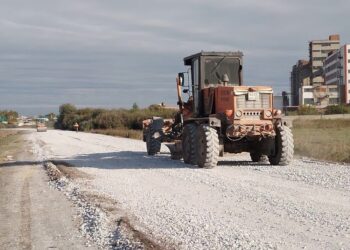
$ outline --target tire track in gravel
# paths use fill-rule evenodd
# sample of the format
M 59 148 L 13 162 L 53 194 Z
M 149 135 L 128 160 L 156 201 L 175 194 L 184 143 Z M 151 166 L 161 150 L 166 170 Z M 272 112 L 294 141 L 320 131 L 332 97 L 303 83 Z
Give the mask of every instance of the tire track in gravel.
M 31 236 L 31 201 L 29 189 L 30 189 L 29 183 L 29 179 L 32 173 L 27 171 L 29 170 L 23 170 L 26 171 L 24 178 L 22 182 L 23 184 L 21 191 L 21 196 L 20 207 L 21 211 L 20 215 L 21 219 L 20 230 L 20 242 L 24 249 L 32 249 Z

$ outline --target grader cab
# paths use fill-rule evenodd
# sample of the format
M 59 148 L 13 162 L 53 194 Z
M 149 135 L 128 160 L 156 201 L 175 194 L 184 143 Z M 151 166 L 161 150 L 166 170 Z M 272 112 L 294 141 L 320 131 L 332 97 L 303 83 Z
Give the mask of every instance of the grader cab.
M 159 152 L 161 144 L 164 141 L 169 148 L 173 159 L 183 159 L 185 163 L 196 165 L 203 168 L 211 168 L 216 166 L 220 156 L 223 156 L 225 152 L 234 153 L 249 152 L 252 160 L 257 163 L 267 156 L 271 165 L 288 165 L 292 159 L 294 151 L 293 137 L 290 129 L 282 119 L 280 110 L 273 109 L 273 91 L 271 87 L 265 86 L 242 86 L 242 60 L 243 54 L 239 52 L 201 52 L 184 58 L 185 66 L 189 66 L 189 70 L 178 74 L 176 86 L 177 86 L 179 111 L 174 119 L 167 120 L 157 117 L 144 121 L 144 138 L 146 142 L 148 155 L 153 155 Z M 183 101 L 183 93 L 188 95 L 187 101 Z

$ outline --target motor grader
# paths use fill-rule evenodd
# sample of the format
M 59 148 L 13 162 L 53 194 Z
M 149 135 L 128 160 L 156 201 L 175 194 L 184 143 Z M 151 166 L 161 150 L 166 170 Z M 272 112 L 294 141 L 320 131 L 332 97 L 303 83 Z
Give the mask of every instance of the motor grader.
M 281 111 L 273 108 L 273 91 L 271 87 L 263 86 L 242 86 L 242 62 L 243 54 L 239 52 L 205 52 L 201 52 L 184 58 L 184 64 L 189 67 L 189 71 L 179 73 L 176 82 L 179 110 L 174 119 L 165 119 L 157 117 L 143 121 L 144 137 L 149 155 L 154 155 L 160 152 L 161 143 L 166 143 L 170 150 L 172 159 L 183 159 L 185 163 L 196 165 L 202 168 L 212 168 L 216 166 L 220 157 L 226 153 L 234 153 L 249 152 L 253 162 L 259 162 L 267 157 L 271 165 L 287 165 L 292 161 L 294 151 L 293 138 L 291 130 L 281 116 Z M 182 94 L 188 94 L 187 102 L 183 100 Z

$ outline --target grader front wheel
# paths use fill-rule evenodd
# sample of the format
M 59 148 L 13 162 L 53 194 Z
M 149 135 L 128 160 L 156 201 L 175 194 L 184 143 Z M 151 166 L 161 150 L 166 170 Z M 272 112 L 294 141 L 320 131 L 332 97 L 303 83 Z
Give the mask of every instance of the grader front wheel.
M 217 132 L 215 129 L 207 125 L 202 125 L 198 127 L 197 134 L 198 143 L 197 148 L 197 163 L 200 168 L 212 168 L 216 166 L 217 166 L 218 159 L 219 155 L 219 140 Z
M 182 150 L 184 162 L 187 164 L 191 164 L 195 165 L 197 163 L 196 154 L 196 135 L 197 125 L 193 123 L 191 123 L 184 126 L 182 137 Z
M 290 128 L 286 126 L 280 125 L 282 126 L 277 127 L 276 133 L 275 144 L 275 154 L 268 157 L 271 165 L 287 165 L 292 161 L 294 152 L 294 144 L 293 135 Z

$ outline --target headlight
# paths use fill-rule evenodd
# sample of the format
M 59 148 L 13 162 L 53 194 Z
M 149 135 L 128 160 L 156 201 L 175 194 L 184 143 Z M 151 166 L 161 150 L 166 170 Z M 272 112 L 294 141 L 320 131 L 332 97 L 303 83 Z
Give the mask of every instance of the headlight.
M 272 116 L 272 112 L 270 110 L 266 110 L 265 113 L 266 118 L 267 117 L 271 117 Z
M 243 113 L 241 112 L 243 111 L 237 110 L 235 113 L 236 118 L 237 117 L 241 117 Z

